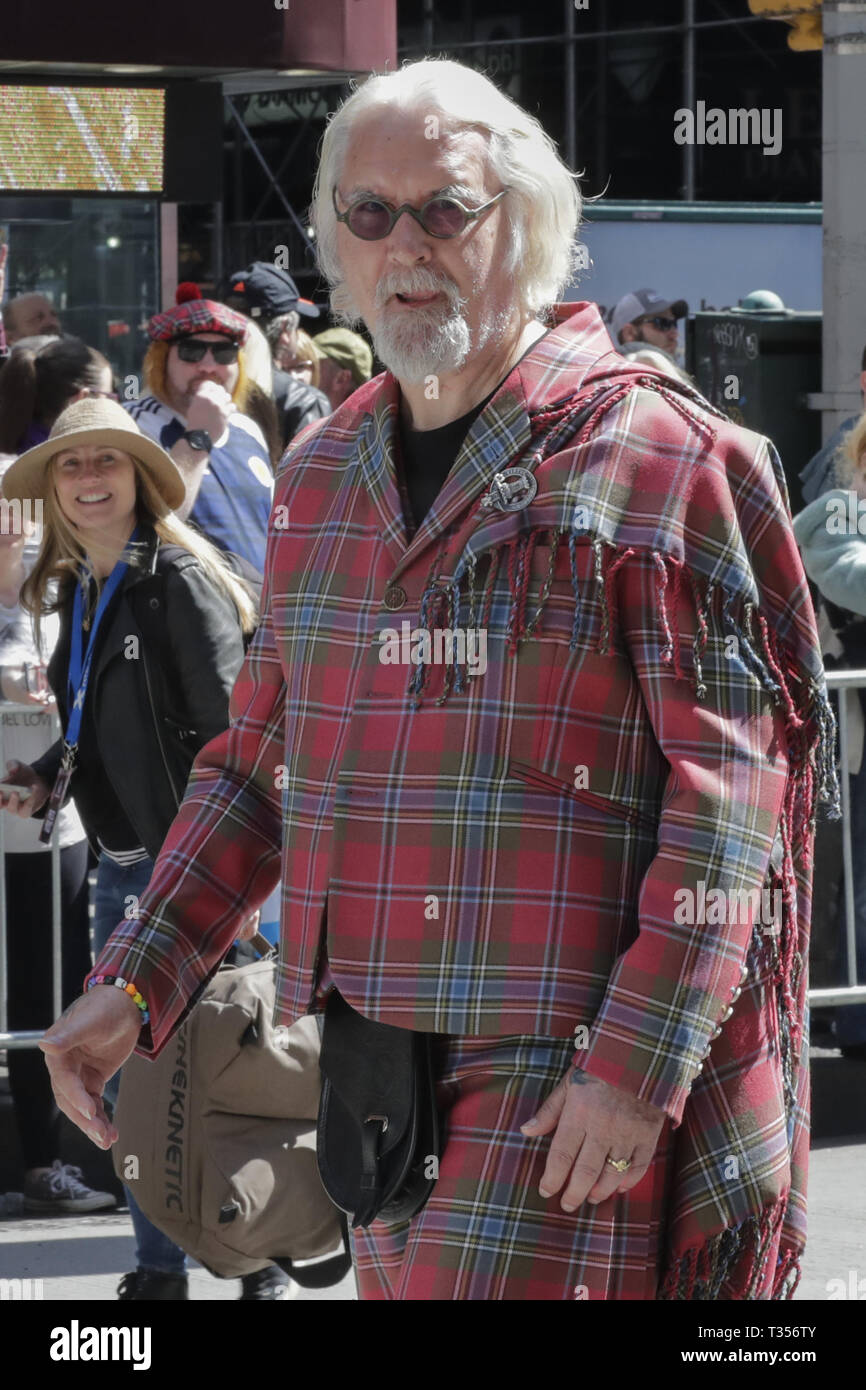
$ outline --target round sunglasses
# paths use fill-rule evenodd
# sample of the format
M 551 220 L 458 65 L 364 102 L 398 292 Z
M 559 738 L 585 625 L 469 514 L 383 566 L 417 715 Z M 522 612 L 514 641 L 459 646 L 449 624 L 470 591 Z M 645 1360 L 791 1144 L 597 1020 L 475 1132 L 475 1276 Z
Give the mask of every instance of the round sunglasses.
M 175 341 L 178 356 L 181 361 L 188 363 L 198 363 L 202 361 L 209 350 L 215 362 L 220 365 L 229 365 L 238 361 L 239 345 L 233 342 L 215 343 L 191 337 L 186 337 Z
M 336 199 L 336 188 L 332 189 L 332 199 L 337 220 L 346 224 L 350 231 L 358 238 L 371 241 L 383 239 L 389 235 L 400 216 L 407 211 L 429 235 L 439 239 L 448 239 L 459 235 L 467 225 L 499 201 L 509 191 L 507 187 L 478 208 L 468 209 L 456 198 L 446 195 L 436 195 L 428 200 L 418 209 L 407 203 L 395 208 L 384 200 L 376 197 L 362 196 L 353 201 L 344 213 L 339 212 Z

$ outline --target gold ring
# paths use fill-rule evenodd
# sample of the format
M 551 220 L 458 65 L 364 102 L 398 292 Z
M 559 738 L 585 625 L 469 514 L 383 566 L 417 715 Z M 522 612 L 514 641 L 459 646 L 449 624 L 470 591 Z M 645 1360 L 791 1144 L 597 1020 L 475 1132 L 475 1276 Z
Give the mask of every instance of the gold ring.
M 616 1169 L 620 1173 L 624 1172 L 631 1167 L 631 1160 L 623 1159 L 614 1160 L 608 1156 L 605 1161 Z

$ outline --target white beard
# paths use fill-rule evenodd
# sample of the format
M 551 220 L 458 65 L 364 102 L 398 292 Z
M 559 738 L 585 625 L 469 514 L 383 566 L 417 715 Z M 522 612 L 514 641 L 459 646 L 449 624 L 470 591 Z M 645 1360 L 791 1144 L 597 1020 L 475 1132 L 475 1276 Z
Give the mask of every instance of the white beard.
M 452 281 L 438 277 L 421 267 L 413 271 L 394 272 L 378 284 L 375 308 L 382 310 L 374 326 L 367 324 L 377 357 L 396 378 L 408 384 L 422 384 L 429 376 L 440 376 L 462 370 L 470 353 L 480 351 L 493 336 L 506 332 L 511 316 L 511 310 L 502 309 L 484 313 L 477 332 L 474 336 L 465 313 L 466 299 L 462 298 Z M 441 289 L 447 297 L 448 304 L 405 311 L 386 308 L 388 299 L 398 288 L 401 293 L 413 294 Z M 360 323 L 360 315 L 348 306 L 346 311 L 334 316 L 350 326 Z M 481 294 L 481 287 L 473 285 L 473 292 Z
M 441 308 L 413 310 L 402 314 L 395 312 L 382 317 L 371 331 L 376 354 L 395 377 L 410 384 L 422 384 L 426 377 L 459 371 L 463 367 L 472 346 L 470 326 L 464 316 L 450 308 L 444 312 Z

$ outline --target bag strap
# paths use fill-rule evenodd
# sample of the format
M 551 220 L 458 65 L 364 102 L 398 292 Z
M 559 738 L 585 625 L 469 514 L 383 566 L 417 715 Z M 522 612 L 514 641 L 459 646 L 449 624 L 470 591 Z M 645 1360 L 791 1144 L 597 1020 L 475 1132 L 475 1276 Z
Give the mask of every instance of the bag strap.
M 310 1289 L 322 1289 L 340 1282 L 352 1268 L 352 1262 L 346 1213 L 340 1212 L 339 1216 L 343 1250 L 334 1255 L 313 1263 L 298 1266 L 289 1258 L 276 1258 L 272 1261 L 302 1287 Z
M 271 942 L 258 931 L 250 939 L 250 945 L 254 947 L 259 953 L 260 957 L 264 958 L 273 952 L 275 948 Z

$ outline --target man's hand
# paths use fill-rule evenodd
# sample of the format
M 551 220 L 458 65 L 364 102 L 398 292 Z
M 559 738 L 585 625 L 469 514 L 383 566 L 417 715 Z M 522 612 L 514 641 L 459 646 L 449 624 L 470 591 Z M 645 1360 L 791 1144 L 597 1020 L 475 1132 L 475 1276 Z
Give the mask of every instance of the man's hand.
M 250 940 L 255 936 L 258 930 L 261 918 L 260 910 L 257 910 L 244 924 L 238 932 L 237 939 L 241 941 Z
M 45 1054 L 57 1106 L 99 1147 L 107 1150 L 119 1135 L 107 1117 L 102 1099 L 105 1084 L 130 1056 L 137 1042 L 141 1026 L 141 1012 L 128 995 L 116 986 L 98 985 L 70 1005 L 38 1044 Z
M 230 393 L 216 381 L 206 380 L 200 383 L 190 401 L 186 414 L 188 428 L 206 430 L 214 444 L 223 436 L 230 416 L 236 409 Z
M 51 789 L 46 781 L 37 774 L 31 766 L 16 760 L 7 760 L 6 765 L 6 773 L 2 780 L 9 784 L 32 789 L 30 796 L 23 798 L 14 792 L 7 794 L 0 790 L 0 808 L 5 810 L 22 818 L 28 818 L 38 811 L 49 798 Z
M 536 1118 L 520 1127 L 527 1138 L 547 1134 L 555 1128 L 539 1190 L 544 1198 L 557 1194 L 566 1184 L 561 1201 L 562 1210 L 573 1211 L 586 1200 L 593 1205 L 636 1186 L 649 1167 L 667 1112 L 580 1070 L 571 1069 L 541 1106 Z M 628 1170 L 620 1174 L 606 1158 L 631 1160 Z

